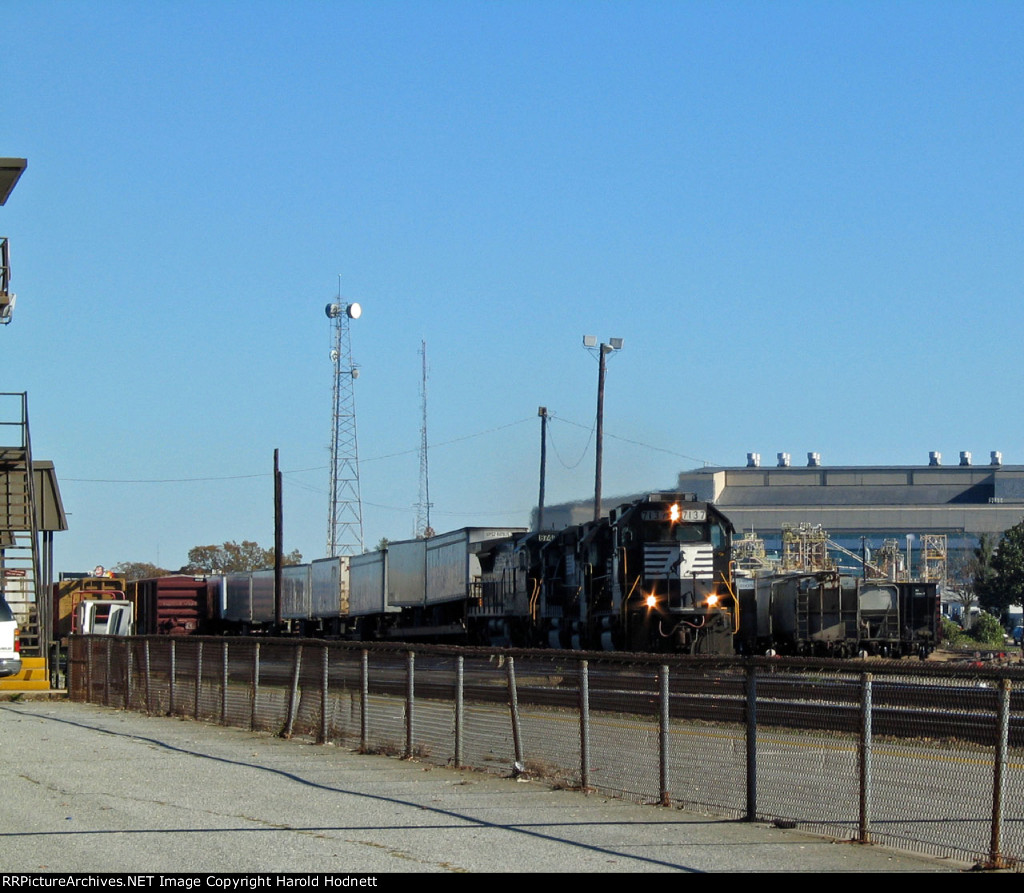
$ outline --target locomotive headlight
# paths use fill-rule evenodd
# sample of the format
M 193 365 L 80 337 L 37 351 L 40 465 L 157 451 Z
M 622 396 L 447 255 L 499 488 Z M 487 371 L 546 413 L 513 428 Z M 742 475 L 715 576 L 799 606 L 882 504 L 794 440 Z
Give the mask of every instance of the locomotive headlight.
M 669 511 L 669 517 L 670 521 L 674 523 L 680 521 L 681 512 L 680 508 L 678 504 L 673 504 Z

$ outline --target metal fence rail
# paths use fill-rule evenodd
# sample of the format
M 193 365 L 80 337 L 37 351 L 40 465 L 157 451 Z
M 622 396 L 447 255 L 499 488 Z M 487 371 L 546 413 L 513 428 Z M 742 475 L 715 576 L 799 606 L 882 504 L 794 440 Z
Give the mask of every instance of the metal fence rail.
M 447 765 L 542 777 L 554 784 L 745 819 L 784 822 L 841 839 L 882 843 L 993 867 L 1024 866 L 1024 670 L 893 662 L 720 659 L 473 649 L 303 640 L 72 636 L 69 657 L 69 692 L 73 699 L 126 709 L 181 716 Z

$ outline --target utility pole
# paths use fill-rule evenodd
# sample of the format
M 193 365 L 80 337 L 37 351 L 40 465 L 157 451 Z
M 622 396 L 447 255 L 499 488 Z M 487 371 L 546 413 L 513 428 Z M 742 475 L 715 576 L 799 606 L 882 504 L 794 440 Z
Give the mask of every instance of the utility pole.
M 282 624 L 282 592 L 283 519 L 282 486 L 282 476 L 279 463 L 279 450 L 275 447 L 274 452 L 274 585 L 275 627 L 280 631 Z

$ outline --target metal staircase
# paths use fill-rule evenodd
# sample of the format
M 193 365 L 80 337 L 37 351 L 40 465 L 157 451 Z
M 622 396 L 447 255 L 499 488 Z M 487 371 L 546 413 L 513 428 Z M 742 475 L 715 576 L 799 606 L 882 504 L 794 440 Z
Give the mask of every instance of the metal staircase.
M 0 591 L 18 618 L 21 629 L 21 645 L 23 656 L 38 656 L 42 655 L 37 608 L 40 603 L 38 588 L 40 577 L 39 534 L 26 393 L 0 393 Z

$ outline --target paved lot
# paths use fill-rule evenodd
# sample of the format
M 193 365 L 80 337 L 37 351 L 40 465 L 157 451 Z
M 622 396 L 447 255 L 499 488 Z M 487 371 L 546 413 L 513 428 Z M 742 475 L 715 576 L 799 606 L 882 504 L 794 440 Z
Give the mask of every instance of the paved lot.
M 739 871 L 880 872 L 957 871 L 965 866 L 807 836 L 801 833 L 625 802 L 472 772 L 461 772 L 166 717 L 152 717 L 58 700 L 0 701 L 5 830 L 0 833 L 0 871 L 255 872 L 393 873 L 398 872 L 705 872 Z

